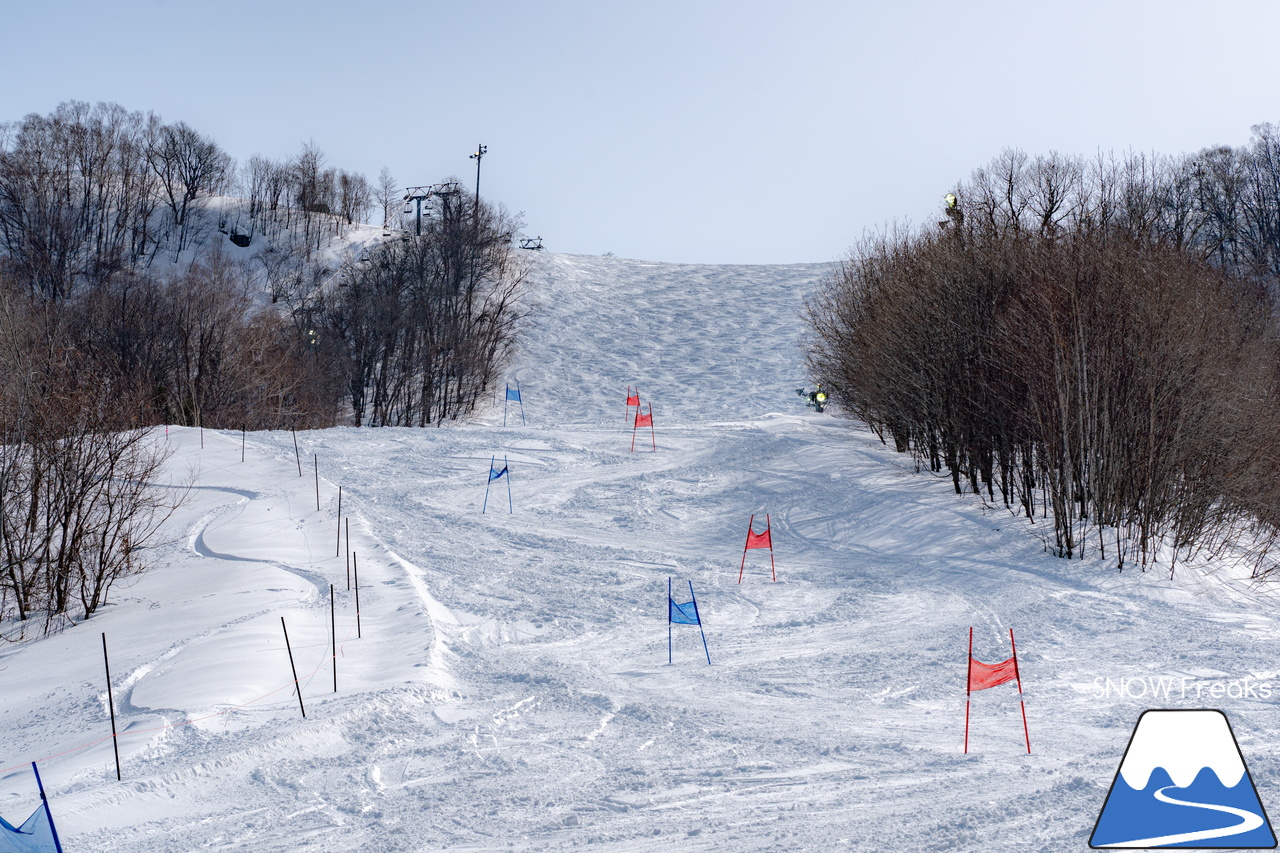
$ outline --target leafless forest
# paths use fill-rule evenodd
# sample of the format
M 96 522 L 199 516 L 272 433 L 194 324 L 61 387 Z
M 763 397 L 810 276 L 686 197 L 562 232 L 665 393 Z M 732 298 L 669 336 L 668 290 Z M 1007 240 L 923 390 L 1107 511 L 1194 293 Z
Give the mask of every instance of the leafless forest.
M 864 421 L 923 467 L 949 476 L 957 492 L 970 491 L 1045 526 L 1046 547 L 1067 558 L 1098 552 L 1118 565 L 1165 566 L 1199 555 L 1244 555 L 1264 575 L 1280 524 L 1280 354 L 1275 310 L 1280 261 L 1280 130 L 1262 124 L 1247 147 L 1214 149 L 1179 157 L 1133 155 L 1085 159 L 1007 151 L 954 190 L 941 222 L 919 230 L 889 233 L 863 240 L 809 305 L 812 369 L 847 415 Z
M 0 617 L 40 618 L 46 630 L 75 610 L 86 618 L 104 603 L 113 582 L 144 567 L 146 548 L 176 497 L 148 487 L 164 459 L 146 433 L 157 424 L 176 424 L 227 429 L 306 429 L 340 424 L 426 426 L 465 417 L 490 395 L 511 350 L 521 310 L 525 273 L 511 244 L 518 222 L 457 185 L 433 197 L 420 233 L 401 227 L 402 189 L 385 168 L 376 181 L 328 165 L 314 142 L 282 162 L 257 155 L 238 165 L 213 139 L 186 125 L 110 104 L 67 102 L 50 113 L 0 125 L 0 566 Z M 344 255 L 344 238 L 372 217 L 383 229 Z

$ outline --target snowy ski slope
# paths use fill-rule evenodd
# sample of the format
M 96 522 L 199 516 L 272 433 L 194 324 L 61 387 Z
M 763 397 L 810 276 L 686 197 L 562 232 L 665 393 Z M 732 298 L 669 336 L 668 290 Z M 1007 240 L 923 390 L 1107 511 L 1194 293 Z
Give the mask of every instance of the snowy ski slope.
M 242 464 L 239 434 L 169 429 L 172 480 L 196 479 L 150 572 L 118 591 L 101 615 L 48 639 L 0 646 L 0 814 L 16 824 L 37 806 L 29 761 L 40 764 L 67 851 L 563 851 L 1083 850 L 1137 717 L 1146 707 L 1219 707 L 1229 715 L 1264 805 L 1277 806 L 1276 599 L 1247 585 L 1229 565 L 1140 573 L 1048 557 L 1034 527 L 922 473 L 862 428 L 803 408 L 802 304 L 828 266 L 692 266 L 553 254 L 532 256 L 535 310 L 510 379 L 520 381 L 527 424 L 497 403 L 474 422 L 437 429 L 336 429 L 300 434 L 302 477 L 289 433 L 250 434 Z M 1008 656 L 1008 627 L 1017 633 L 1033 755 L 1026 754 L 1014 685 L 974 694 L 970 755 L 963 755 L 967 629 L 974 626 L 976 657 L 993 663 Z M 674 665 L 667 665 L 667 579 L 697 592 L 713 665 L 707 666 L 696 627 L 675 625 Z M 771 516 L 779 582 L 770 583 L 767 552 L 750 551 L 743 583 L 736 583 L 749 516 Z M 642 436 L 632 454 L 624 404 L 628 384 L 653 408 L 658 451 Z M 124 781 L 115 781 L 102 657 L 102 632 L 109 645 Z M 335 557 L 338 485 L 360 579 L 360 634 L 344 551 Z M 490 457 L 507 458 L 515 513 L 507 513 L 504 477 L 480 513 Z M 306 717 L 291 689 L 281 616 L 297 657 Z M 336 595 L 337 694 L 330 665 L 329 584 Z M 321 510 L 316 511 L 313 454 L 319 465 Z

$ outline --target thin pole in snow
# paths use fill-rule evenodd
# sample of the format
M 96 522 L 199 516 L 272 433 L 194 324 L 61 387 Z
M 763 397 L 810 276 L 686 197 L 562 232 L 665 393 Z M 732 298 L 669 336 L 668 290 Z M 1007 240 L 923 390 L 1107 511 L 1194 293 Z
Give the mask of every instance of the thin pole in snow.
M 701 622 L 695 595 L 692 586 L 691 581 L 689 581 L 689 588 L 692 602 L 694 606 L 695 616 L 697 620 L 704 645 L 704 651 L 706 654 L 708 665 L 712 664 L 711 663 L 703 626 Z
M 291 429 L 295 451 L 295 457 L 297 464 L 299 477 L 302 477 L 302 471 L 300 461 L 300 456 L 296 436 L 296 429 Z
M 745 557 L 748 549 L 744 543 L 744 549 L 740 566 L 740 573 L 738 583 L 741 583 L 743 578 L 745 567 Z M 749 544 L 751 535 L 753 531 L 754 513 L 750 517 L 746 543 Z
M 361 629 L 359 591 L 358 574 L 358 562 L 356 553 L 352 552 L 352 561 L 354 581 L 354 586 L 356 606 L 357 637 L 362 638 Z
M 966 702 L 964 751 L 967 755 L 968 748 L 971 693 L 972 657 L 973 629 L 971 626 L 969 633 L 969 646 L 968 657 L 966 663 L 967 674 L 966 681 Z
M 241 462 L 243 463 L 245 459 L 245 426 L 242 425 L 242 457 Z
M 668 663 L 672 664 L 672 621 L 671 617 L 672 603 L 672 581 L 669 576 L 668 581 L 668 649 L 669 653 L 668 658 Z
M 286 645 L 289 656 L 293 678 L 296 687 L 302 715 L 305 719 L 305 709 L 301 692 L 301 686 L 298 680 L 295 666 L 287 633 L 287 628 L 283 615 L 281 619 Z
M 351 591 L 351 555 L 349 538 L 349 518 L 345 518 L 344 523 L 346 530 L 346 540 L 347 544 L 346 551 L 346 564 L 347 586 L 347 590 Z
M 513 513 L 513 506 L 511 488 L 511 475 L 509 471 L 509 464 L 506 456 L 504 454 L 504 470 L 507 472 L 506 477 L 508 486 L 509 500 L 509 513 Z
M 331 633 L 333 668 L 333 677 L 334 693 L 337 693 L 336 664 L 337 657 L 336 650 L 336 627 L 334 601 L 334 586 L 330 583 L 331 627 Z
M 104 657 L 104 664 L 106 669 L 107 687 L 107 691 L 112 729 L 112 741 L 115 754 L 115 760 L 117 772 L 117 780 L 121 781 L 121 771 L 117 737 L 118 737 L 114 712 L 114 707 L 111 688 L 111 683 L 109 667 L 109 658 L 107 652 L 107 645 L 105 633 L 103 633 L 102 638 Z
M 341 524 L 342 488 L 341 484 L 339 487 L 337 516 L 338 520 L 337 529 L 337 539 L 335 547 L 335 557 L 341 553 L 341 542 L 342 526 Z
M 774 561 L 774 556 L 771 537 L 771 522 L 769 514 L 766 512 L 766 517 L 767 527 L 766 531 L 769 535 L 769 547 L 771 563 L 771 571 L 772 581 L 776 583 L 776 567 Z
M 49 824 L 56 853 L 62 853 L 60 842 L 52 816 L 47 796 L 44 789 L 37 767 L 36 762 L 32 762 L 32 768 L 36 779 L 42 802 Z
M 315 474 L 315 487 L 317 511 L 318 513 L 320 510 L 320 503 L 318 483 L 318 453 L 313 456 L 313 462 Z
M 1029 742 L 1029 731 L 1027 727 L 1027 723 L 1025 711 L 1025 704 L 1023 698 L 1019 667 L 1016 651 L 1016 646 L 1012 628 L 1010 628 L 1010 637 L 1015 669 L 1015 676 L 1017 679 L 1022 715 L 1024 726 L 1024 733 L 1028 754 L 1032 754 Z

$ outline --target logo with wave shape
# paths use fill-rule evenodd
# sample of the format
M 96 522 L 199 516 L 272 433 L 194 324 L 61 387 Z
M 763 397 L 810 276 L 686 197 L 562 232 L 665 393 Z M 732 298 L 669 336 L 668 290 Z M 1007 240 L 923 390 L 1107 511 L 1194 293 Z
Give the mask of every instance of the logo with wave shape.
M 1138 721 L 1090 839 L 1090 848 L 1132 848 L 1271 849 L 1278 845 L 1226 715 L 1217 710 L 1147 710 Z

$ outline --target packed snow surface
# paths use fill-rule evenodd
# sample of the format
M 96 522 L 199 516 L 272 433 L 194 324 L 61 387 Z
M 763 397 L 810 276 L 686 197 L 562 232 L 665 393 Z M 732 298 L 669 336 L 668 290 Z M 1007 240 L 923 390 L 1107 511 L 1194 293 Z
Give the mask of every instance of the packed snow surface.
M 154 438 L 170 446 L 173 489 L 191 485 L 146 573 L 117 588 L 101 613 L 48 638 L 0 644 L 0 816 L 18 823 L 38 805 L 29 763 L 38 759 L 66 851 L 545 851 L 581 848 L 610 851 L 1083 850 L 1140 712 L 1149 707 L 1220 708 L 1228 715 L 1263 801 L 1276 807 L 1276 623 L 1274 598 L 1229 564 L 1118 572 L 1095 553 L 1071 562 L 1046 554 L 1041 528 L 952 488 L 850 421 L 807 410 L 794 390 L 805 385 L 803 304 L 829 266 L 691 266 L 531 253 L 532 314 L 509 380 L 520 384 L 524 414 L 502 394 L 472 422 L 422 429 L 333 429 L 297 434 L 266 433 L 240 434 L 171 427 Z M 966 646 L 973 626 L 975 658 L 994 663 L 1009 657 L 1009 627 L 1015 630 L 1032 753 L 1027 755 L 1015 683 L 973 694 L 964 755 Z M 696 592 L 712 663 L 707 665 L 697 626 L 672 625 L 673 663 L 668 664 L 667 582 Z M 771 581 L 768 551 L 742 549 L 750 517 L 771 527 L 778 581 Z M 624 400 L 630 385 L 653 412 L 654 432 L 633 434 Z M 116 781 L 103 658 L 106 633 L 123 781 Z M 301 684 L 302 715 L 283 638 L 286 625 Z M 491 459 L 509 469 L 483 500 Z M 337 637 L 329 636 L 332 585 Z

